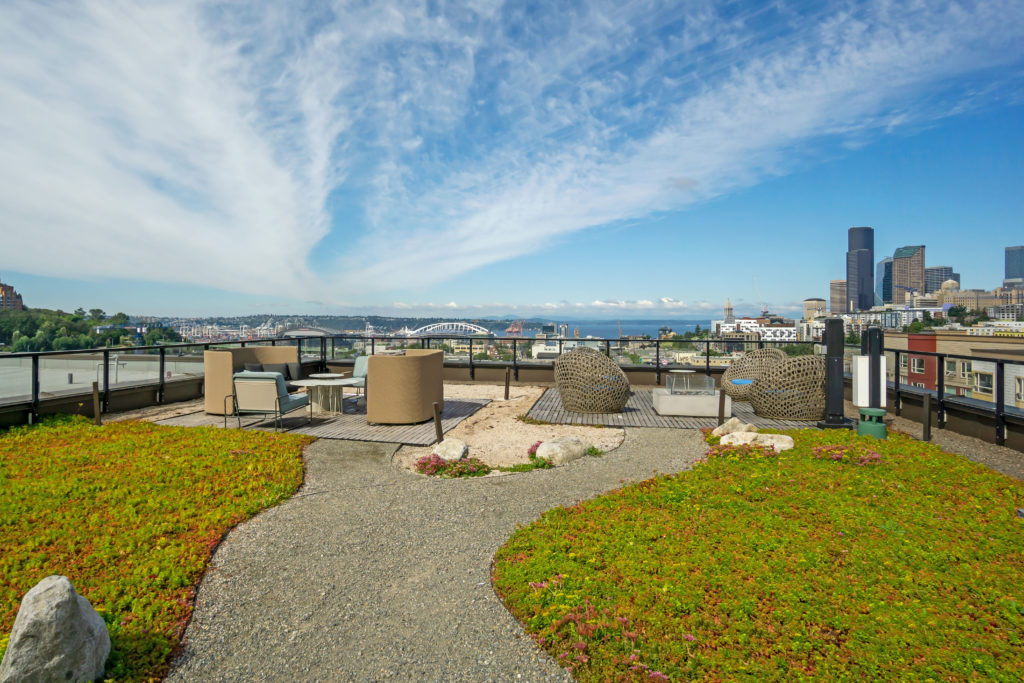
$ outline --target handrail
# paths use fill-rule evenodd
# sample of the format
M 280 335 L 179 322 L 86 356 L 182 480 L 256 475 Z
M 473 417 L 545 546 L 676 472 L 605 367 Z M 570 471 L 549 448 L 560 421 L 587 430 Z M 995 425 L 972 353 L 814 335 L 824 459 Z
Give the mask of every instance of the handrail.
M 110 395 L 109 360 L 113 352 L 132 354 L 155 351 L 159 354 L 159 376 L 153 384 L 157 387 L 157 404 L 163 403 L 166 383 L 165 366 L 167 352 L 182 349 L 201 349 L 243 347 L 260 344 L 275 346 L 281 343 L 297 346 L 301 360 L 305 341 L 313 338 L 293 337 L 273 337 L 213 342 L 186 342 L 133 347 L 127 346 L 7 353 L 0 353 L 0 360 L 31 358 L 31 398 L 29 405 L 31 421 L 37 420 L 40 394 L 40 358 L 96 354 L 104 356 L 101 393 L 103 413 L 108 409 Z M 901 383 L 899 361 L 901 355 L 938 358 L 937 383 L 941 390 L 938 399 L 939 428 L 944 427 L 946 409 L 944 361 L 948 359 L 995 363 L 993 409 L 996 425 L 996 443 L 1003 444 L 1005 440 L 1005 366 L 1010 365 L 1024 365 L 1024 360 L 991 356 L 976 356 L 885 347 L 882 352 L 894 354 L 894 409 L 898 415 L 901 409 Z M 664 369 L 662 365 L 662 344 L 689 344 L 698 356 L 704 356 L 704 371 L 709 376 L 712 370 L 710 349 L 712 344 L 746 345 L 755 342 L 725 338 L 703 337 L 690 339 L 555 338 L 560 352 L 567 342 L 598 344 L 610 357 L 613 346 L 641 344 L 654 347 L 654 368 L 647 365 L 626 365 L 627 371 L 653 371 L 659 384 Z M 431 342 L 468 341 L 470 377 L 474 377 L 477 365 L 472 352 L 473 343 L 485 338 L 468 336 L 397 337 L 381 335 L 320 335 L 317 350 L 321 367 L 334 358 L 338 342 L 368 342 L 370 353 L 374 353 L 378 342 L 418 343 L 423 348 L 431 348 Z M 517 381 L 520 367 L 530 365 L 518 357 L 528 337 L 486 337 L 488 343 L 511 345 L 513 354 L 511 361 L 504 360 L 488 361 L 488 367 L 512 367 Z M 811 340 L 757 340 L 758 347 L 818 344 L 822 342 Z M 327 338 L 331 339 L 331 359 L 327 355 Z M 856 345 L 846 345 L 845 349 L 861 349 Z

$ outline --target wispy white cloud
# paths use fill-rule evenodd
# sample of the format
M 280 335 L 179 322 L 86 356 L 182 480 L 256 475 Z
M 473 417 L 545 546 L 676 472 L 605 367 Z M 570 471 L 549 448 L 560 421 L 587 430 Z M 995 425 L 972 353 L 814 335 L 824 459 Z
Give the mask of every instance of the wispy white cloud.
M 999 92 L 998 66 L 1019 65 L 1024 51 L 1024 11 L 1012 0 L 912 3 L 815 4 L 791 14 L 787 3 L 743 11 L 718 3 L 594 2 L 566 11 L 487 2 L 443 6 L 392 1 L 355 6 L 345 3 L 92 2 L 59 4 L 16 0 L 0 5 L 0 209 L 5 241 L 0 267 L 42 274 L 205 284 L 236 291 L 359 301 L 375 290 L 416 290 L 485 265 L 544 248 L 576 231 L 685 207 L 812 162 L 821 143 L 860 144 L 1017 94 Z M 545 310 L 598 309 L 712 310 L 721 304 L 662 299 L 544 304 Z

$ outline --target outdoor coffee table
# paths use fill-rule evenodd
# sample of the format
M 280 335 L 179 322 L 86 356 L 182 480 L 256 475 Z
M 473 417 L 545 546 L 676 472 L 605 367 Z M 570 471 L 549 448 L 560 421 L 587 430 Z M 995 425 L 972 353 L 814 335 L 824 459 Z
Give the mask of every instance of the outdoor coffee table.
M 310 401 L 318 413 L 327 412 L 343 412 L 344 386 L 335 379 L 321 379 L 311 378 L 291 382 L 294 386 L 305 387 L 310 397 Z
M 347 374 L 337 373 L 316 373 L 309 375 L 309 379 L 332 380 L 343 379 L 347 377 Z

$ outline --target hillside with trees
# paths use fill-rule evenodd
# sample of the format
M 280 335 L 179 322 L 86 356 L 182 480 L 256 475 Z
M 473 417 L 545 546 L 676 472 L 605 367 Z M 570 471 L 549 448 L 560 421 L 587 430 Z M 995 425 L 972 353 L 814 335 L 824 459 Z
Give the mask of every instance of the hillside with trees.
M 6 352 L 17 352 L 84 349 L 108 346 L 152 345 L 161 342 L 176 342 L 181 340 L 178 334 L 170 328 L 161 326 L 150 326 L 144 336 L 138 338 L 127 314 L 120 312 L 108 317 L 102 309 L 78 309 L 72 313 L 56 310 L 30 308 L 23 310 L 10 310 L 0 311 L 0 348 Z

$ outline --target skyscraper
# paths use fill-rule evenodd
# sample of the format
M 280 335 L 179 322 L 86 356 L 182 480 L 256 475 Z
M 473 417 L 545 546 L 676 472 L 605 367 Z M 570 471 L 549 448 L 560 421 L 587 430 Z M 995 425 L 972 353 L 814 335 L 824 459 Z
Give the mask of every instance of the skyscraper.
M 1009 279 L 1024 278 L 1024 246 L 1012 246 L 1005 248 L 1005 279 Z
M 850 227 L 848 233 L 848 250 L 846 254 L 847 311 L 868 310 L 874 305 L 874 275 L 873 271 L 874 257 L 874 244 L 873 227 Z
M 960 284 L 960 274 L 953 271 L 952 267 L 946 266 L 933 266 L 925 268 L 925 293 L 938 292 L 941 288 L 942 283 L 948 280 L 953 280 Z
M 893 258 L 893 269 L 892 294 L 894 303 L 900 304 L 904 303 L 908 292 L 913 291 L 924 293 L 925 283 L 925 245 L 920 245 L 900 247 L 895 252 Z
M 882 304 L 892 303 L 892 267 L 893 261 L 892 257 L 888 257 L 877 263 L 875 284 L 876 304 Z
M 839 315 L 847 312 L 847 284 L 846 280 L 830 280 L 829 298 L 830 313 L 833 315 Z

